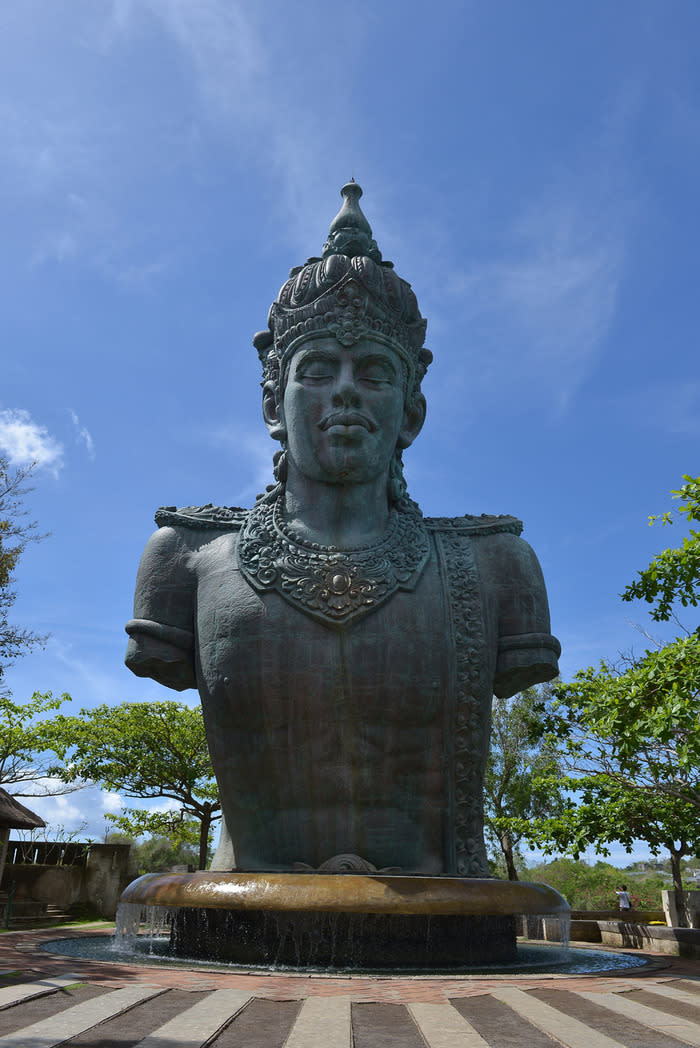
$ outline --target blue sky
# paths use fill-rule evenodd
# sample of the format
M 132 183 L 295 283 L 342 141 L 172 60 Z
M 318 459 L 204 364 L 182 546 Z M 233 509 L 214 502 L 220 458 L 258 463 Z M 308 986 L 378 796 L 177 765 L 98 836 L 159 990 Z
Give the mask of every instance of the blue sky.
M 562 675 L 646 642 L 629 623 L 650 624 L 645 608 L 622 604 L 618 593 L 672 536 L 647 526 L 647 515 L 665 509 L 684 472 L 698 472 L 700 377 L 697 348 L 700 122 L 700 8 L 693 1 L 563 4 L 556 0 L 417 3 L 412 0 L 292 5 L 276 0 L 27 0 L 0 6 L 0 275 L 5 291 L 1 317 L 0 447 L 19 462 L 32 455 L 42 464 L 27 508 L 51 537 L 28 551 L 19 570 L 15 620 L 52 636 L 47 646 L 7 672 L 16 699 L 38 690 L 69 691 L 76 707 L 175 695 L 129 675 L 122 662 L 136 567 L 159 504 L 247 505 L 271 478 L 272 444 L 260 420 L 258 361 L 251 343 L 290 267 L 319 252 L 350 175 L 365 189 L 362 205 L 382 251 L 417 293 L 435 360 L 424 384 L 429 412 L 424 432 L 405 458 L 409 490 L 428 515 L 510 512 L 522 518 L 547 578 L 554 631 L 563 642 Z M 103 832 L 101 807 L 117 800 L 78 794 L 40 808 L 54 821 Z

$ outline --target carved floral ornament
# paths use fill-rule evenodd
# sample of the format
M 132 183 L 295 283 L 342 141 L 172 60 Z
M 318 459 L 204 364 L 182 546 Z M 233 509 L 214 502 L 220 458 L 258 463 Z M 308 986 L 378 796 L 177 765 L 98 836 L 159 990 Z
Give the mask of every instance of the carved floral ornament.
M 382 539 L 375 545 L 348 550 L 307 542 L 292 533 L 283 519 L 283 492 L 272 497 L 261 500 L 251 512 L 242 530 L 238 554 L 242 572 L 253 587 L 259 591 L 275 590 L 289 603 L 305 614 L 327 625 L 342 626 L 373 611 L 390 598 L 398 589 L 413 590 L 429 557 L 430 548 L 428 532 L 418 507 L 407 499 L 391 510 L 388 527 Z

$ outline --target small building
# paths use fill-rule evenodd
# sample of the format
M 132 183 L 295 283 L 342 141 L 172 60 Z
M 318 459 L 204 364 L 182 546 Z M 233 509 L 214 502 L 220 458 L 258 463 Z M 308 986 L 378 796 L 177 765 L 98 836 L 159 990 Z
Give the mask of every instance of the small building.
M 0 787 L 0 881 L 1 881 L 5 863 L 11 829 L 33 829 L 45 827 L 45 823 L 42 818 L 20 803 L 11 795 Z

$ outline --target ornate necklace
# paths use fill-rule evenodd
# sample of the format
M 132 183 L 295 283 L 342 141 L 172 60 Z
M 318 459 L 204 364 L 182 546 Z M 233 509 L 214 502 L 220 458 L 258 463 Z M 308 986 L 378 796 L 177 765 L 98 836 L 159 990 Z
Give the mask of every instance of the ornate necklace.
M 274 590 L 298 610 L 328 626 L 343 626 L 377 609 L 399 589 L 409 591 L 415 588 L 430 553 L 428 532 L 418 506 L 407 499 L 391 510 L 387 530 L 376 545 L 346 549 L 309 542 L 292 533 L 283 518 L 283 489 L 275 498 L 262 500 L 252 509 L 242 530 L 238 550 L 241 569 L 248 582 L 258 591 Z

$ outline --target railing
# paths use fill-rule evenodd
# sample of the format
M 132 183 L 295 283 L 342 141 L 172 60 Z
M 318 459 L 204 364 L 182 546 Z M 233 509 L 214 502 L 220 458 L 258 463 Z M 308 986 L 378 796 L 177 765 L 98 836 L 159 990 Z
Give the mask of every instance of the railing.
M 10 840 L 7 851 L 6 864 L 13 865 L 86 866 L 90 845 L 83 843 L 69 843 L 37 841 L 16 841 Z

